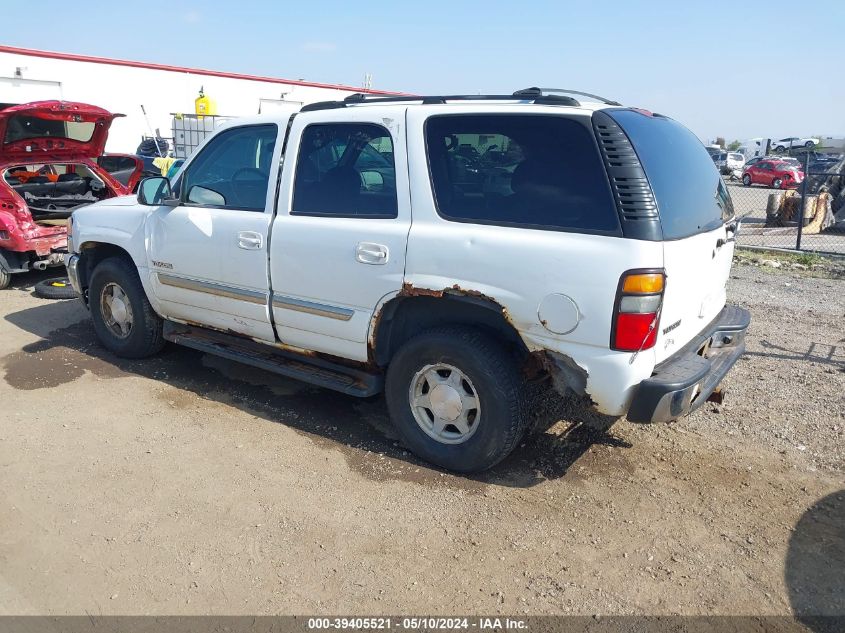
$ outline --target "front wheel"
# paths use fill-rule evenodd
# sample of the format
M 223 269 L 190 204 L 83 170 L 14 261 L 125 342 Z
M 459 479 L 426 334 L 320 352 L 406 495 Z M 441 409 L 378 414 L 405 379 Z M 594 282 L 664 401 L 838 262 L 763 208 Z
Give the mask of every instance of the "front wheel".
M 773 188 L 777 189 L 781 189 L 783 183 L 782 179 L 778 178 L 777 178 L 775 179 L 774 179 L 772 184 Z
M 805 147 L 807 148 L 811 148 L 815 145 L 813 141 L 808 141 L 805 143 Z
M 418 456 L 441 467 L 458 472 L 478 472 L 488 469 L 506 457 L 513 449 L 525 431 L 528 418 L 524 383 L 514 359 L 503 346 L 485 333 L 468 327 L 451 326 L 429 330 L 408 341 L 396 354 L 388 367 L 386 383 L 386 399 L 391 418 L 405 444 Z
M 162 320 L 153 310 L 142 287 L 137 271 L 130 263 L 121 258 L 109 258 L 98 264 L 93 272 L 89 289 L 89 299 L 92 319 L 96 335 L 104 346 L 118 356 L 126 358 L 143 358 L 157 353 L 165 345 L 162 333 Z
M 751 186 L 752 182 L 752 180 L 749 174 L 745 174 L 742 178 L 743 185 L 747 187 Z
M 11 282 L 11 273 L 7 271 L 0 265 L 0 290 L 8 288 Z

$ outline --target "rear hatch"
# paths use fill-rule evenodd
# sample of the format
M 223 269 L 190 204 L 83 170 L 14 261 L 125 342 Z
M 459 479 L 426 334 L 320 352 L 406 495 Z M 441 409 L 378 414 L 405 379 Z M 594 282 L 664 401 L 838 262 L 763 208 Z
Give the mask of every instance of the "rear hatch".
M 628 135 L 646 174 L 657 204 L 663 236 L 664 266 L 666 273 L 666 283 L 655 350 L 657 363 L 664 360 L 691 340 L 717 316 L 726 303 L 726 290 L 734 249 L 734 238 L 737 226 L 729 194 L 708 152 L 695 135 L 679 123 L 667 117 L 633 110 L 613 110 L 612 115 Z
M 0 111 L 0 159 L 4 162 L 26 161 L 31 162 L 34 158 L 49 161 L 69 160 L 81 158 L 95 158 L 103 154 L 110 126 L 114 118 L 122 116 L 89 104 L 59 101 L 41 101 L 10 107 Z

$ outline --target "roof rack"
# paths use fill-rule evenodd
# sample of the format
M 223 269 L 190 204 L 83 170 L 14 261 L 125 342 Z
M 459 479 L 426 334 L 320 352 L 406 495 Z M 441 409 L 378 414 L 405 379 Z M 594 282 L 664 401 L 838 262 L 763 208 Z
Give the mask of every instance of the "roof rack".
M 435 96 L 411 95 L 380 97 L 370 94 L 356 93 L 348 96 L 341 101 L 326 101 L 307 104 L 301 108 L 301 112 L 342 108 L 352 105 L 367 103 L 395 103 L 411 101 L 421 101 L 423 105 L 438 104 L 444 104 L 450 101 L 531 101 L 535 104 L 558 105 L 572 106 L 577 107 L 581 105 L 579 101 L 566 95 L 577 95 L 587 97 L 608 105 L 620 106 L 620 103 L 600 96 L 575 90 L 552 88 L 543 88 L 532 87 L 518 90 L 509 95 L 445 95 Z
M 527 98 L 536 97 L 550 97 L 559 94 L 569 94 L 581 96 L 596 100 L 607 105 L 620 106 L 623 105 L 616 101 L 612 100 L 590 93 L 575 90 L 556 88 L 542 88 L 532 87 L 516 91 L 513 96 L 522 96 Z
M 579 101 L 571 97 L 560 94 L 547 94 L 552 92 L 578 94 L 599 100 L 609 105 L 619 105 L 618 103 L 588 94 L 575 91 L 552 89 L 529 88 L 523 90 L 519 90 L 509 95 L 412 95 L 381 97 L 360 93 L 356 93 L 348 96 L 341 101 L 327 101 L 308 104 L 301 108 L 300 112 L 342 108 L 352 105 L 378 103 L 395 103 L 411 101 L 421 101 L 423 105 L 442 104 L 453 101 L 530 101 L 536 104 L 560 105 L 577 107 L 581 105 Z

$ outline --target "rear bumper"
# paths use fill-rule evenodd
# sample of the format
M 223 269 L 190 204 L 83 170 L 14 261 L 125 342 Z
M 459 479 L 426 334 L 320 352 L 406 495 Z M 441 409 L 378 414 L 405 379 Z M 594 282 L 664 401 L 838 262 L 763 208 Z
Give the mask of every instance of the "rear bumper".
M 745 333 L 750 323 L 750 313 L 745 309 L 735 306 L 726 306 L 720 313 L 696 338 L 675 354 L 655 367 L 653 375 L 640 383 L 636 390 L 627 415 L 631 422 L 664 422 L 686 415 L 702 405 L 713 392 L 745 349 Z

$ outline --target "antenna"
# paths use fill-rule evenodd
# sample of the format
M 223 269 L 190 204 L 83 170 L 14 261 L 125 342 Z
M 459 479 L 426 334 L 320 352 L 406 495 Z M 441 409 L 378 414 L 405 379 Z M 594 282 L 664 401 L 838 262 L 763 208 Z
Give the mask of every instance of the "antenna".
M 365 89 L 370 90 L 372 87 L 372 74 L 368 72 L 364 74 L 363 86 L 361 86 Z

